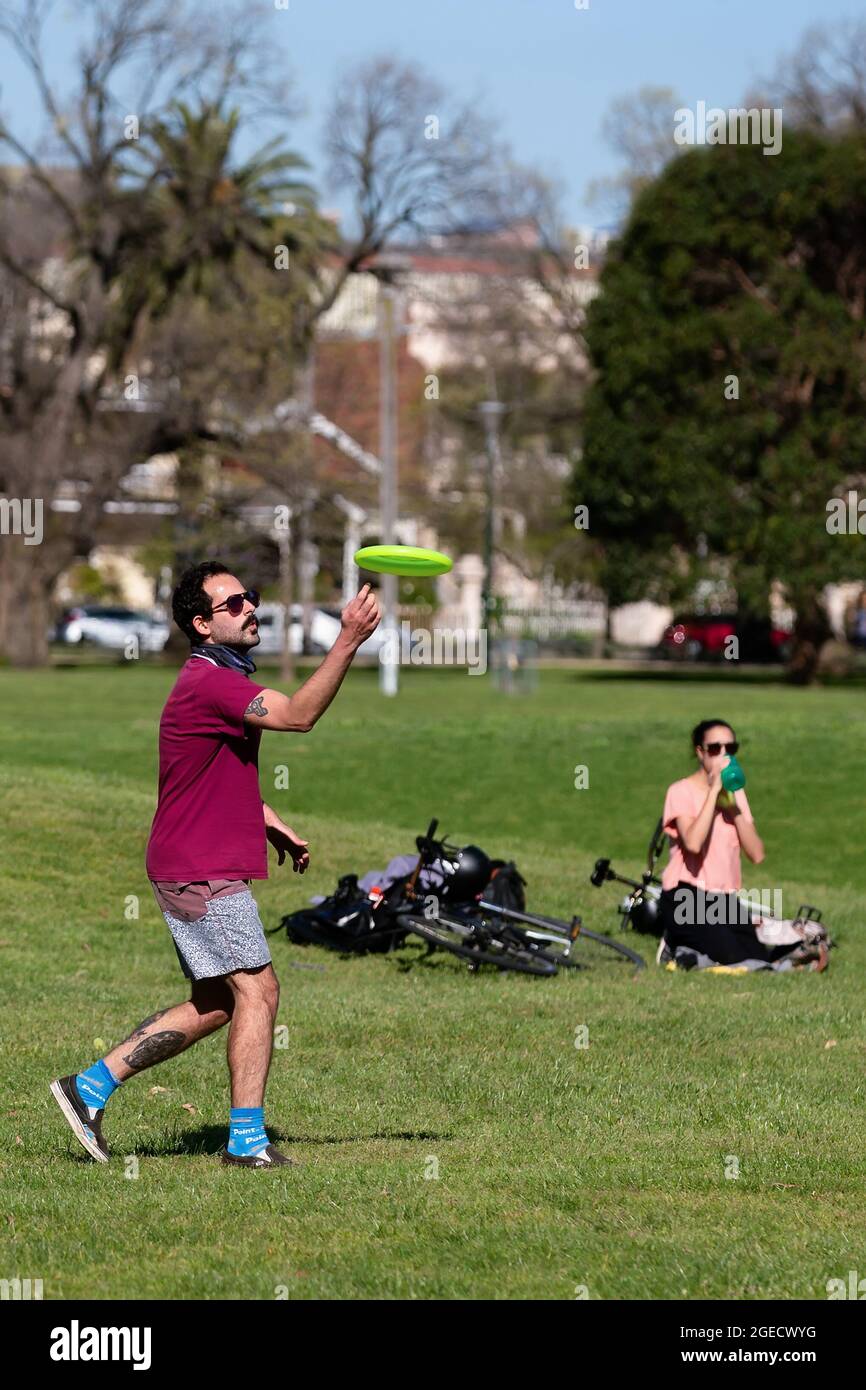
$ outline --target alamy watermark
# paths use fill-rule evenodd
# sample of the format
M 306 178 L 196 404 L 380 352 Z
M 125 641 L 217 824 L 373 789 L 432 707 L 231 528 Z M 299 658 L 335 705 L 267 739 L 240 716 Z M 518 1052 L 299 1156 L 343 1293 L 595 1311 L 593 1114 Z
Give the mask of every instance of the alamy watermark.
M 403 620 L 398 628 L 385 629 L 379 660 L 384 665 L 393 664 L 417 666 L 466 666 L 471 675 L 483 675 L 487 669 L 487 629 L 474 630 L 442 628 L 426 629 L 413 627 L 409 620 Z
M 0 535 L 23 535 L 25 545 L 34 545 L 41 544 L 43 537 L 43 499 L 0 497 Z
M 838 1277 L 828 1279 L 825 1285 L 829 1301 L 848 1299 L 862 1301 L 866 1298 L 866 1278 L 861 1279 L 857 1270 L 849 1270 L 847 1280 Z
M 835 535 L 841 534 L 866 535 L 866 496 L 861 498 L 855 490 L 849 490 L 845 497 L 830 498 L 826 504 L 827 515 L 825 524 L 828 534 Z
M 23 1300 L 43 1300 L 43 1279 L 22 1278 L 17 1276 L 10 1279 L 0 1279 L 0 1300 Z
M 783 919 L 782 889 L 744 889 L 728 893 L 702 889 L 678 888 L 674 895 L 674 920 L 679 925 L 748 925 L 755 915 L 778 919 Z
M 131 1361 L 135 1370 L 148 1370 L 151 1364 L 152 1329 L 148 1327 L 83 1326 L 74 1318 L 68 1327 L 60 1325 L 52 1329 L 49 1356 L 54 1361 Z
M 782 148 L 783 108 L 731 108 L 727 110 L 716 107 L 707 108 L 706 102 L 699 100 L 694 108 L 678 108 L 674 113 L 674 140 L 679 145 L 728 144 L 750 144 L 763 146 L 763 155 L 778 155 Z

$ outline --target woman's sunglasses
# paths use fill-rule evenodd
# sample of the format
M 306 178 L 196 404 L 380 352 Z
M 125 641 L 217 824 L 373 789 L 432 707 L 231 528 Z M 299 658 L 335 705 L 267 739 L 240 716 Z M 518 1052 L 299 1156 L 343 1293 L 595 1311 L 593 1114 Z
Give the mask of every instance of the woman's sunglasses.
M 253 608 L 257 608 L 260 602 L 260 594 L 252 589 L 242 593 L 231 595 L 227 600 L 211 609 L 212 614 L 225 607 L 231 616 L 238 616 L 242 613 L 245 601 L 249 601 Z
M 723 751 L 732 756 L 736 754 L 739 748 L 739 741 L 733 741 L 729 743 L 713 742 L 702 745 L 703 750 L 712 756 L 717 756 Z

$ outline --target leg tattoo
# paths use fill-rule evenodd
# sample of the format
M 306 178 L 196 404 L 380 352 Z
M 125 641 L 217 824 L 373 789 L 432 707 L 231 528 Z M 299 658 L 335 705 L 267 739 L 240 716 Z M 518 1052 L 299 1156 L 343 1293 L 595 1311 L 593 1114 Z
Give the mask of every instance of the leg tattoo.
M 156 1012 L 141 1022 L 138 1026 L 128 1037 L 125 1041 L 127 1043 L 131 1042 L 135 1039 L 143 1036 L 148 1028 L 150 1026 L 168 1012 L 168 1009 L 163 1009 Z M 119 1044 L 120 1047 L 125 1044 Z
M 148 1035 L 127 1055 L 123 1057 L 123 1061 L 134 1070 L 141 1070 L 170 1057 L 183 1049 L 187 1041 L 186 1033 L 175 1030 L 166 1030 Z
M 168 1008 L 157 1011 L 142 1022 L 134 1032 L 133 1036 L 142 1036 L 148 1027 L 159 1019 L 168 1012 Z

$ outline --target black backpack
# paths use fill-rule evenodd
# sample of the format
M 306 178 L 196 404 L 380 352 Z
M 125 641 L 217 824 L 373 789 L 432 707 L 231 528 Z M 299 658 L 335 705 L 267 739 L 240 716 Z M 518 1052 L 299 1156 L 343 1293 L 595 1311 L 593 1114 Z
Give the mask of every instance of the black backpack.
M 493 860 L 491 877 L 482 895 L 483 900 L 513 911 L 524 912 L 526 908 L 525 888 L 526 882 L 512 861 Z
M 342 876 L 334 893 L 315 906 L 297 911 L 283 917 L 277 930 L 285 929 L 289 940 L 298 945 L 316 944 L 346 954 L 359 954 L 391 951 L 405 939 L 406 931 L 399 925 L 395 927 L 393 915 L 388 911 L 387 897 L 377 906 L 358 887 L 357 874 Z

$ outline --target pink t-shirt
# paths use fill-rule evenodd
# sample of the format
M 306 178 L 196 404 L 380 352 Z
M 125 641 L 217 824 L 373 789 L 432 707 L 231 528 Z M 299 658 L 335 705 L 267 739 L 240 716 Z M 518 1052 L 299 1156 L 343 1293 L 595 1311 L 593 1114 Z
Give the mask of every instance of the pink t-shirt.
M 688 777 L 671 784 L 667 791 L 663 813 L 663 828 L 671 838 L 670 858 L 662 874 L 662 888 L 675 888 L 679 882 L 691 883 L 708 891 L 736 891 L 742 886 L 739 836 L 732 819 L 725 815 L 722 807 L 716 807 L 709 835 L 700 853 L 690 853 L 681 846 L 676 823 L 678 816 L 690 820 L 697 816 L 706 799 L 706 790 Z M 741 812 L 749 822 L 753 820 L 744 790 L 735 794 Z
M 200 881 L 214 879 L 267 878 L 267 842 L 257 766 L 261 729 L 244 722 L 243 714 L 254 697 L 264 689 L 239 671 L 220 667 L 200 657 L 190 657 L 182 668 L 162 713 L 159 734 L 159 778 L 158 803 L 147 847 L 146 868 L 150 880 Z

